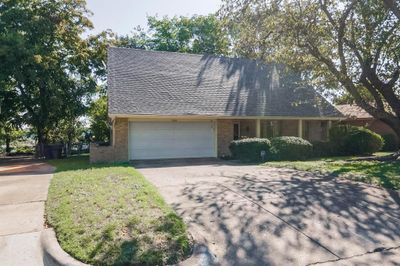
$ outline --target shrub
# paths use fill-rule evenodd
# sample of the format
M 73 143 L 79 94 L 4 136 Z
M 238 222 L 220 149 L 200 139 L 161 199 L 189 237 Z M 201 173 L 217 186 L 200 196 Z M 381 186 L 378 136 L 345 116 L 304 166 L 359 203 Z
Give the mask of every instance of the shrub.
M 356 127 L 349 125 L 336 125 L 329 130 L 329 141 L 332 148 L 331 152 L 333 153 L 330 155 L 346 155 L 346 139 L 352 130 L 354 130 Z
M 11 155 L 30 155 L 34 154 L 35 150 L 34 147 L 30 146 L 19 146 L 12 150 Z
M 276 137 L 271 139 L 271 155 L 272 159 L 277 160 L 303 160 L 312 157 L 312 144 L 306 140 L 298 137 L 283 136 L 281 137 Z
M 266 155 L 265 159 L 269 156 L 269 152 L 271 144 L 269 140 L 265 138 L 248 138 L 244 139 L 232 141 L 229 147 L 233 157 L 242 161 L 248 161 L 246 162 L 255 161 L 262 161 L 261 155 L 261 151 L 265 151 Z
M 384 151 L 397 151 L 399 147 L 398 144 L 397 140 L 395 135 L 391 134 L 384 134 L 386 135 L 382 135 L 382 137 L 384 141 L 384 145 L 382 149 Z
M 326 141 L 314 141 L 310 143 L 313 145 L 313 156 L 316 157 L 322 157 L 331 156 L 335 155 L 336 151 L 335 147 L 332 142 Z
M 351 130 L 345 139 L 345 148 L 346 154 L 351 155 L 364 155 L 371 154 L 380 150 L 383 146 L 384 142 L 382 137 L 378 134 L 368 129 L 360 127 L 356 127 Z
M 378 151 L 382 148 L 384 142 L 382 137 L 375 133 L 370 130 L 363 127 L 359 127 L 348 125 L 337 125 L 339 126 L 332 127 L 329 133 L 329 137 L 331 144 L 334 149 L 333 151 L 333 155 L 362 155 L 371 154 Z

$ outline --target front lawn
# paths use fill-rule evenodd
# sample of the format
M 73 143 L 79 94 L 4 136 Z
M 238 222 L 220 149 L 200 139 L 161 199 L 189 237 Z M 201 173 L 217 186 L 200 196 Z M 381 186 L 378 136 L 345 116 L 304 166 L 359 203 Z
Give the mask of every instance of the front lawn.
M 96 265 L 159 265 L 176 263 L 190 254 L 190 243 L 185 224 L 164 201 L 155 188 L 137 171 L 128 164 L 105 164 L 89 165 L 87 155 L 68 159 L 48 161 L 57 168 L 50 185 L 46 209 L 47 221 L 50 226 L 54 228 L 61 246 L 67 253 L 84 262 Z
M 372 184 L 392 189 L 399 190 L 400 188 L 400 161 L 392 162 L 366 161 L 347 161 L 348 157 L 332 157 L 330 158 L 325 158 L 302 161 L 290 161 L 268 162 L 263 165 L 273 167 L 288 168 L 306 171 L 313 171 L 332 175 Z

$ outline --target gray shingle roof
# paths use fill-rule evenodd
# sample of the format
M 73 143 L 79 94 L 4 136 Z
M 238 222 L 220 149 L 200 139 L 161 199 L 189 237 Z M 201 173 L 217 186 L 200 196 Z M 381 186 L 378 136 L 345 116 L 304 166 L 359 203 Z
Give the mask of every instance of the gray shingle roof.
M 234 58 L 166 52 L 149 51 L 125 48 L 108 48 L 108 84 L 109 114 L 152 115 L 203 115 L 226 116 L 287 116 L 310 117 L 339 117 L 343 116 L 311 87 L 300 84 L 300 75 L 292 73 L 287 73 L 282 66 L 272 64 L 266 65 L 253 60 Z

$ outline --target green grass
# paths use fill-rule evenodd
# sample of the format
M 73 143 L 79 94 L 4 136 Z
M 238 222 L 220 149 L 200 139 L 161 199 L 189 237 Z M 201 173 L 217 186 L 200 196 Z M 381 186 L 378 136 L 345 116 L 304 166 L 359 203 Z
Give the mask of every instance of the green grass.
M 80 156 L 67 159 L 48 161 L 57 168 L 49 189 L 48 199 L 46 203 L 46 213 L 48 224 L 54 228 L 61 246 L 67 253 L 84 262 L 96 265 L 159 265 L 176 263 L 186 257 L 190 252 L 191 247 L 185 224 L 164 201 L 156 189 L 137 171 L 127 164 L 100 164 L 90 165 L 87 156 Z
M 400 189 L 400 161 L 390 162 L 368 161 L 346 161 L 352 157 L 331 157 L 329 158 L 325 158 L 302 161 L 291 161 L 269 162 L 265 163 L 266 166 L 282 168 L 288 168 L 306 171 L 317 172 L 345 178 L 376 185 L 387 188 L 398 190 Z M 380 153 L 377 155 L 385 155 L 384 153 Z

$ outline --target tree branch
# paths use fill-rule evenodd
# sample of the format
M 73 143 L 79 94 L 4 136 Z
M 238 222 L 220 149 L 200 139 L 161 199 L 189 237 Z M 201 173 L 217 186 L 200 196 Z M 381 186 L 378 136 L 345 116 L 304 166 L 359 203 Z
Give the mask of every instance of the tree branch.
M 396 1 L 394 0 L 383 0 L 384 6 L 393 12 L 398 19 L 400 20 L 400 8 L 396 5 Z

